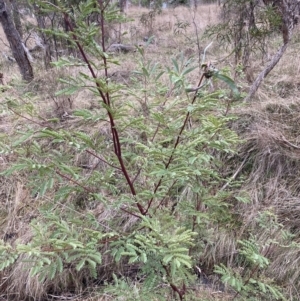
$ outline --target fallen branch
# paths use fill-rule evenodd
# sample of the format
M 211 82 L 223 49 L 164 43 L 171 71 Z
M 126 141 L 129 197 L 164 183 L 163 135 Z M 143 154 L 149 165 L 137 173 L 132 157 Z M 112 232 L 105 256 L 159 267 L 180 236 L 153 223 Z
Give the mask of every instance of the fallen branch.
M 110 52 L 124 52 L 122 53 L 134 52 L 136 51 L 136 47 L 131 45 L 117 44 L 112 44 L 108 49 L 107 51 Z
M 249 155 L 247 155 L 244 159 L 240 166 L 239 167 L 229 180 L 228 180 L 220 190 L 221 191 L 225 190 L 232 181 L 235 180 L 235 179 L 238 175 L 244 166 L 246 162 L 249 157 Z

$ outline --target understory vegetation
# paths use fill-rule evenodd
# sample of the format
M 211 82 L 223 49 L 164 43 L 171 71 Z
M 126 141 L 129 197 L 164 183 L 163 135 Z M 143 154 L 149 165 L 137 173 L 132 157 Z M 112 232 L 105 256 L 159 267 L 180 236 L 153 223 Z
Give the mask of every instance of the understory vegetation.
M 44 28 L 28 21 L 28 16 L 22 20 L 31 35 L 39 34 L 52 50 L 52 56 L 44 49 L 33 65 L 36 78 L 28 82 L 21 81 L 16 66 L 2 59 L 3 82 L 0 87 L 0 218 L 0 296 L 8 300 L 154 300 L 299 300 L 300 278 L 300 242 L 299 227 L 300 207 L 299 160 L 300 68 L 294 64 L 299 58 L 300 33 L 297 27 L 283 58 L 266 79 L 251 102 L 243 102 L 255 77 L 263 70 L 265 63 L 281 44 L 280 25 L 271 6 L 259 7 L 258 20 L 266 22 L 252 34 L 234 23 L 240 8 L 245 9 L 245 1 L 227 10 L 212 3 L 191 8 L 177 7 L 164 10 L 131 7 L 126 15 L 108 1 L 32 1 L 25 2 L 45 19 Z M 230 22 L 224 23 L 225 14 L 230 14 Z

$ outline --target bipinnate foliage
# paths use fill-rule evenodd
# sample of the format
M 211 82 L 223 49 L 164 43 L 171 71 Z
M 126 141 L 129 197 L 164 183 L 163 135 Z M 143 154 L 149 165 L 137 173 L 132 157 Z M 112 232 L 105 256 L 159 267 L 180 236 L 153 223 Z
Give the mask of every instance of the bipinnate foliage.
M 232 230 L 235 226 L 235 218 L 231 208 L 234 201 L 234 195 L 220 188 L 226 183 L 229 188 L 232 183 L 221 175 L 221 156 L 232 153 L 239 141 L 237 135 L 226 126 L 233 117 L 227 114 L 230 88 L 237 92 L 232 80 L 220 71 L 211 70 L 209 64 L 203 64 L 203 73 L 196 88 L 191 88 L 186 77 L 195 69 L 192 59 L 187 61 L 182 57 L 172 60 L 171 66 L 165 67 L 148 60 L 144 49 L 136 47 L 140 65 L 132 77 L 133 87 L 126 87 L 112 82 L 108 77 L 108 69 L 111 64 L 118 64 L 115 58 L 105 52 L 106 47 L 104 38 L 98 39 L 99 24 L 89 24 L 85 22 L 90 14 L 97 14 L 103 38 L 105 22 L 120 17 L 109 2 L 89 0 L 69 9 L 61 0 L 55 6 L 46 1 L 39 1 L 40 7 L 46 11 L 62 14 L 69 29 L 68 33 L 50 32 L 55 35 L 63 35 L 80 54 L 81 58 L 65 57 L 54 63 L 57 68 L 71 67 L 78 70 L 77 75 L 60 80 L 66 87 L 56 95 L 70 95 L 79 90 L 89 89 L 100 106 L 92 110 L 82 109 L 74 111 L 71 125 L 61 122 L 59 118 L 46 119 L 40 115 L 37 100 L 30 96 L 19 99 L 10 98 L 6 103 L 5 109 L 26 122 L 15 134 L 4 138 L 1 150 L 4 155 L 14 154 L 17 158 L 14 162 L 10 162 L 2 172 L 4 176 L 22 176 L 28 188 L 38 201 L 39 215 L 31 221 L 31 238 L 29 242 L 16 241 L 13 245 L 2 240 L 0 248 L 0 270 L 12 268 L 15 262 L 26 255 L 25 266 L 29 268 L 31 277 L 37 275 L 40 281 L 51 280 L 66 270 L 71 269 L 76 271 L 87 270 L 92 278 L 100 278 L 99 271 L 105 261 L 110 270 L 106 268 L 105 281 L 108 285 L 107 292 L 117 297 L 128 292 L 129 299 L 149 296 L 153 289 L 167 283 L 178 299 L 183 300 L 188 292 L 187 287 L 195 281 L 194 267 L 201 259 L 205 246 L 215 228 Z M 282 295 L 254 275 L 248 281 L 232 274 L 232 270 L 223 265 L 216 267 L 217 273 L 238 292 L 250 292 L 259 287 L 263 293 L 271 293 L 276 297 Z M 269 261 L 260 254 L 254 240 L 240 240 L 241 250 L 240 255 L 262 270 Z M 223 80 L 229 89 L 209 92 L 211 78 Z M 141 290 L 133 293 L 126 277 L 139 277 Z M 160 299 L 164 294 L 164 289 L 156 289 L 155 293 Z M 102 213 L 96 213 L 98 207 Z
M 284 300 L 284 297 L 278 288 L 272 284 L 272 280 L 267 279 L 264 275 L 261 280 L 257 273 L 259 269 L 265 269 L 269 264 L 269 260 L 260 253 L 260 247 L 254 238 L 251 238 L 247 240 L 242 240 L 238 241 L 240 247 L 238 251 L 240 257 L 239 260 L 243 262 L 243 266 L 248 266 L 249 268 L 247 272 L 243 275 L 239 272 L 222 264 L 215 266 L 215 272 L 221 276 L 221 281 L 226 284 L 231 286 L 236 292 L 236 296 L 240 295 L 246 298 L 250 298 L 254 295 L 263 297 L 265 295 L 269 294 L 273 300 Z

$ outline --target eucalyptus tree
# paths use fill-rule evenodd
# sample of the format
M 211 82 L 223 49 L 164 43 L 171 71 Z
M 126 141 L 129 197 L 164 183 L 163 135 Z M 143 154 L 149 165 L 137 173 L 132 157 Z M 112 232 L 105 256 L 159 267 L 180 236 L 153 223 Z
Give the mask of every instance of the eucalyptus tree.
M 11 14 L 6 2 L 4 0 L 0 0 L 0 22 L 2 25 L 4 32 L 9 43 L 14 57 L 18 65 L 23 79 L 27 81 L 31 81 L 34 76 L 32 67 L 28 57 L 27 50 L 21 39 L 20 34 L 16 28 Z
M 22 39 L 23 35 L 23 30 L 20 16 L 19 7 L 19 2 L 18 4 L 16 0 L 9 0 L 11 4 L 12 9 L 12 13 L 15 26 L 19 33 Z
M 252 85 L 245 100 L 249 101 L 254 95 L 263 80 L 275 66 L 279 61 L 287 48 L 294 32 L 294 28 L 297 23 L 300 9 L 300 2 L 297 0 L 266 0 L 262 1 L 258 0 L 225 0 L 222 5 L 222 21 L 217 25 L 212 26 L 207 30 L 208 36 L 215 36 L 222 46 L 230 47 L 233 46 L 232 52 L 235 58 L 235 64 L 240 66 L 244 72 L 248 81 Z M 251 72 L 251 63 L 258 60 L 261 55 L 263 67 L 264 63 L 264 59 L 268 50 L 269 39 L 275 36 L 281 36 L 282 41 L 280 47 L 269 63 L 264 68 L 254 81 Z

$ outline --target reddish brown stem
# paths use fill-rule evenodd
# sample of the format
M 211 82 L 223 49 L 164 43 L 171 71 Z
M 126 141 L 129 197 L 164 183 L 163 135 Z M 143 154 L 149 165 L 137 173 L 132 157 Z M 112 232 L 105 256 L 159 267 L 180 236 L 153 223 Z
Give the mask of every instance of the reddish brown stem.
M 179 144 L 181 136 L 185 128 L 190 116 L 190 112 L 189 111 L 186 115 L 184 122 L 177 137 L 176 142 L 175 142 L 171 156 L 170 156 L 168 161 L 165 165 L 165 169 L 168 169 L 173 160 L 174 154 L 176 149 Z M 154 192 L 155 194 L 161 185 L 164 178 L 164 176 L 161 176 L 160 180 L 158 182 L 155 187 Z M 148 203 L 148 205 L 145 211 L 145 214 L 147 214 L 151 206 L 154 199 L 154 197 L 152 197 Z M 209 66 L 207 66 L 202 75 L 197 86 L 200 87 L 205 75 L 206 71 Z M 196 100 L 198 91 L 197 90 L 194 94 L 191 104 L 194 104 L 195 100 Z
M 132 183 L 134 183 L 140 174 L 141 170 L 141 169 L 140 167 L 136 175 L 132 181 Z
M 116 169 L 120 170 L 122 169 L 118 167 L 113 165 L 114 164 L 111 164 L 105 160 L 103 159 L 99 156 L 93 152 L 87 149 L 86 152 L 98 159 L 104 163 Z
M 157 209 L 161 206 L 162 206 L 162 205 L 166 198 L 166 196 L 164 197 L 163 198 L 159 204 L 155 209 L 155 213 Z M 167 195 L 168 195 L 170 191 L 177 181 L 176 179 L 171 186 L 169 188 L 166 194 Z
M 9 107 L 7 108 L 16 115 L 29 121 L 40 126 L 41 127 L 45 127 L 45 124 L 43 124 L 39 122 L 29 118 L 17 112 Z M 51 130 L 55 130 L 54 129 L 47 125 L 47 128 Z
M 183 301 L 184 300 L 184 296 L 186 292 L 186 288 L 184 284 L 183 283 L 183 288 L 181 289 L 176 286 L 176 285 L 171 282 L 169 282 L 169 284 L 173 291 L 178 294 L 180 301 Z M 167 266 L 163 265 L 163 269 L 164 268 L 169 279 L 171 280 L 169 269 L 168 270 Z
M 77 181 L 68 176 L 65 175 L 60 172 L 60 171 L 57 170 L 55 171 L 56 173 L 57 174 L 63 178 L 67 179 L 68 180 L 78 186 L 82 188 L 86 191 L 90 193 L 94 193 L 96 192 L 87 187 L 83 185 Z
M 130 215 L 134 216 L 140 219 L 141 217 L 138 215 L 127 210 L 123 208 L 120 209 Z
M 72 37 L 78 48 L 92 76 L 95 80 L 96 86 L 104 104 L 108 107 L 107 112 L 109 119 L 113 141 L 115 155 L 117 156 L 120 166 L 120 167 L 130 189 L 132 195 L 136 197 L 136 192 L 133 183 L 130 178 L 127 170 L 124 163 L 122 155 L 122 151 L 119 137 L 118 133 L 113 116 L 110 110 L 110 100 L 109 93 L 104 94 L 101 88 L 99 83 L 97 81 L 97 77 L 95 72 L 81 44 L 80 43 L 78 38 L 70 21 L 69 22 L 69 17 L 67 13 L 64 13 L 64 18 L 67 25 L 72 33 Z M 105 52 L 104 27 L 104 11 L 106 7 L 103 3 L 103 1 L 99 0 L 100 11 L 101 19 L 100 23 L 102 32 L 102 48 Z M 136 205 L 142 215 L 147 214 L 142 205 L 137 202 Z M 105 56 L 101 57 L 103 59 L 105 74 L 107 78 L 107 61 Z

